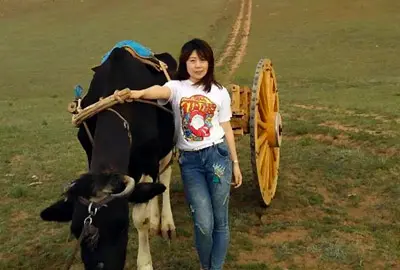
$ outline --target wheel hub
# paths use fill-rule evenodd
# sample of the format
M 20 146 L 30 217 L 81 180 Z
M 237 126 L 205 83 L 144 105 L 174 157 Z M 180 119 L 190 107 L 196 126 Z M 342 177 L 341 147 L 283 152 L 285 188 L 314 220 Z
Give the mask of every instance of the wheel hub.
M 282 139 L 281 134 L 282 136 L 282 121 L 281 116 L 279 112 L 272 112 L 268 115 L 267 122 L 267 137 L 268 143 L 270 147 L 280 147 Z

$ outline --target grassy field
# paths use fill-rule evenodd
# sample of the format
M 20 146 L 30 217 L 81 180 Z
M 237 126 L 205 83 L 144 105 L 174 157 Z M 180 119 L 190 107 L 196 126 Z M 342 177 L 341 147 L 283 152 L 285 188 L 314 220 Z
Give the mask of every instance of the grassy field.
M 251 32 L 245 58 L 230 82 L 251 86 L 257 60 L 265 57 L 271 59 L 277 73 L 284 127 L 280 174 L 277 193 L 269 209 L 260 208 L 254 197 L 256 191 L 251 179 L 249 137 L 238 138 L 241 164 L 245 180 L 244 187 L 232 192 L 231 215 L 232 239 L 226 269 L 400 269 L 400 89 L 400 58 L 398 53 L 400 30 L 400 2 L 392 0 L 324 0 L 253 0 Z M 85 156 L 75 137 L 76 131 L 71 125 L 66 105 L 72 98 L 74 85 L 80 82 L 86 89 L 92 76 L 91 67 L 99 63 L 101 56 L 120 39 L 135 39 L 157 52 L 168 51 L 176 56 L 182 43 L 195 36 L 210 40 L 218 56 L 223 50 L 240 6 L 240 0 L 167 1 L 128 1 L 84 0 L 80 1 L 2 0 L 0 4 L 0 43 L 1 72 L 0 81 L 0 208 L 0 269 L 61 269 L 75 242 L 67 242 L 68 225 L 44 223 L 38 218 L 39 211 L 58 198 L 64 184 L 86 169 Z M 168 246 L 161 238 L 152 238 L 154 269 L 198 269 L 196 254 L 192 246 L 192 227 L 176 168 L 173 189 L 173 206 L 178 238 Z M 135 269 L 136 255 L 136 233 L 132 227 L 127 269 Z M 225 68 L 217 74 L 223 79 Z M 28 184 L 41 181 L 39 185 Z

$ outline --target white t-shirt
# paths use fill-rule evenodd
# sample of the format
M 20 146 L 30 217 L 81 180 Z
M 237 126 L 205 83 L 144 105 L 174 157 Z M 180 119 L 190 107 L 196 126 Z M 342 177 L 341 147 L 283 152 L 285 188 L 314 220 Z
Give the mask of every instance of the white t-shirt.
M 159 104 L 165 104 L 171 102 L 175 118 L 175 124 L 176 144 L 177 148 L 184 151 L 188 151 L 201 148 L 219 140 L 224 137 L 224 131 L 219 123 L 230 121 L 232 116 L 231 107 L 231 98 L 226 88 L 219 88 L 213 84 L 209 93 L 203 91 L 204 86 L 196 86 L 189 80 L 173 80 L 168 82 L 164 85 L 171 89 L 171 95 L 168 101 L 164 100 L 159 100 Z

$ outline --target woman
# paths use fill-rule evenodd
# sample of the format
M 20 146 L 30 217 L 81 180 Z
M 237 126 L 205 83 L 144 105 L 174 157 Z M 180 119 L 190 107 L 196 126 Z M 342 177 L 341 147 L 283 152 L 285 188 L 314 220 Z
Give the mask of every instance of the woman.
M 131 99 L 157 99 L 161 103 L 171 102 L 174 114 L 177 138 L 177 147 L 180 151 L 179 161 L 182 179 L 186 198 L 189 204 L 194 222 L 195 242 L 201 265 L 202 270 L 213 270 L 222 269 L 228 249 L 229 239 L 228 214 L 228 206 L 231 183 L 236 188 L 242 184 L 242 178 L 237 155 L 234 137 L 230 121 L 232 115 L 231 108 L 231 100 L 227 89 L 217 82 L 214 75 L 214 58 L 212 49 L 205 41 L 198 39 L 193 39 L 182 46 L 179 59 L 178 80 L 169 81 L 163 86 L 153 86 L 143 90 L 131 91 Z M 234 178 L 232 182 L 232 170 Z

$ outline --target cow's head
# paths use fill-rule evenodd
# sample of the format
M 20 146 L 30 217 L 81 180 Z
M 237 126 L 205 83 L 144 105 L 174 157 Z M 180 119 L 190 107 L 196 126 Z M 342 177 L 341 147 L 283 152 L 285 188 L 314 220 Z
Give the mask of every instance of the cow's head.
M 66 222 L 71 221 L 71 232 L 81 243 L 81 257 L 86 269 L 123 269 L 125 264 L 126 250 L 128 239 L 129 215 L 129 202 L 136 203 L 143 203 L 164 192 L 165 186 L 158 183 L 139 183 L 136 186 L 132 178 L 118 174 L 84 174 L 78 179 L 72 182 L 70 186 L 65 193 L 65 199 L 60 200 L 43 210 L 40 215 L 43 220 L 47 221 Z

